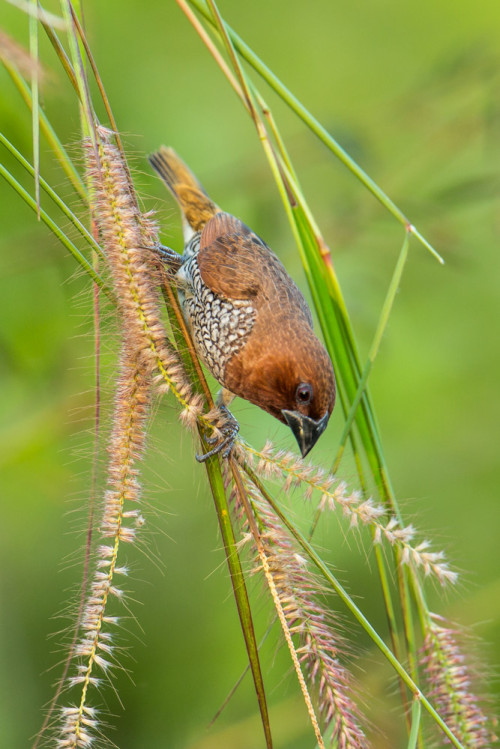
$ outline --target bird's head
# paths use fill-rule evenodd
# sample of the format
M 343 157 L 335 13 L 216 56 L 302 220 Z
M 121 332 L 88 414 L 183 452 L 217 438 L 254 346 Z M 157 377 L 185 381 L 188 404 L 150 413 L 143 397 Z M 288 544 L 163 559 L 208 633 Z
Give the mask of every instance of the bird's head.
M 308 454 L 326 428 L 335 402 L 335 382 L 332 365 L 327 355 L 324 360 L 310 367 L 309 372 L 299 371 L 295 372 L 292 380 L 292 370 L 286 378 L 287 384 L 287 400 L 286 407 L 281 409 L 281 420 L 286 422 L 291 429 L 296 439 L 303 458 Z
M 289 409 L 281 409 L 281 415 L 291 429 L 297 441 L 303 458 L 307 455 L 326 428 L 333 406 L 329 407 L 317 418 L 315 417 L 319 410 L 315 409 L 314 415 L 309 415 L 313 412 L 310 407 L 315 396 L 315 387 L 309 382 L 300 382 L 297 386 L 295 391 L 294 404 L 293 410 Z
M 303 458 L 307 455 L 326 428 L 335 403 L 336 388 L 334 372 L 329 356 L 319 340 L 315 337 L 314 344 L 304 351 L 276 351 L 275 356 L 267 357 L 266 364 L 260 370 L 257 388 L 249 399 L 289 426 L 294 434 Z

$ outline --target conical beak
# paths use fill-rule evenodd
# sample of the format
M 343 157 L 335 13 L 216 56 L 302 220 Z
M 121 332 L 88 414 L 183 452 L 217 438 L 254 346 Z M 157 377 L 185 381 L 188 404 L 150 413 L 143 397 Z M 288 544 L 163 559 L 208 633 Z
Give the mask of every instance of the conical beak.
M 287 423 L 291 429 L 298 443 L 303 459 L 308 454 L 326 428 L 330 415 L 328 412 L 320 419 L 316 421 L 305 415 L 297 411 L 282 410 L 281 412 Z

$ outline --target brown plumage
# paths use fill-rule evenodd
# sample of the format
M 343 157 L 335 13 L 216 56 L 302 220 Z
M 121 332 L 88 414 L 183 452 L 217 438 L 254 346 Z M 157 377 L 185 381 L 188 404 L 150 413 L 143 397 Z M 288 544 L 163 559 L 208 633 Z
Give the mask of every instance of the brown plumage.
M 313 331 L 311 313 L 302 294 L 277 257 L 264 242 L 237 218 L 221 211 L 210 199 L 187 167 L 171 148 L 163 147 L 150 157 L 150 162 L 179 203 L 183 216 L 185 247 L 182 257 L 164 248 L 162 255 L 177 277 L 179 299 L 199 356 L 224 389 L 221 402 L 227 405 L 235 394 L 257 405 L 291 427 L 303 455 L 307 454 L 326 427 L 335 402 L 335 379 L 330 358 Z

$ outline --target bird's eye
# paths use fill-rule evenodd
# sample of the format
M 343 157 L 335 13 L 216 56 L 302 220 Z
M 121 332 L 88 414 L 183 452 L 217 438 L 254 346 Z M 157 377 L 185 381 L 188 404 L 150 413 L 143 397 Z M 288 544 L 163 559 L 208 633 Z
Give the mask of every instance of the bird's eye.
M 313 394 L 313 390 L 312 386 L 308 383 L 302 383 L 297 386 L 296 392 L 296 399 L 298 403 L 304 404 L 308 404 L 312 400 Z

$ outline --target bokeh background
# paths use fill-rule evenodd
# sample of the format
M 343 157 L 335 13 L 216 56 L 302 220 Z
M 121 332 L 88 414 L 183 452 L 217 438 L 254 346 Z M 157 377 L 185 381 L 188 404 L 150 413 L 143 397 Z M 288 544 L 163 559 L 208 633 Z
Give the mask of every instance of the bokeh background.
M 221 11 L 236 30 L 396 202 L 447 260 L 442 268 L 416 241 L 370 383 L 391 475 L 404 512 L 463 573 L 456 591 L 428 590 L 433 607 L 482 638 L 483 677 L 494 674 L 500 658 L 499 416 L 499 307 L 500 7 L 496 0 L 471 3 L 466 0 L 373 0 L 369 3 L 285 0 L 221 1 Z M 67 611 L 82 575 L 82 547 L 92 459 L 92 412 L 94 373 L 91 288 L 66 252 L 5 183 L 0 183 L 0 469 L 2 512 L 0 527 L 0 747 L 26 747 L 41 723 L 41 707 L 50 699 L 63 647 Z M 191 438 L 181 432 L 170 400 L 156 407 L 146 471 L 147 530 L 143 549 L 131 551 L 130 614 L 122 634 L 126 670 L 116 678 L 123 708 L 109 689 L 110 737 L 121 747 L 257 748 L 263 744 L 251 681 L 247 678 L 213 728 L 206 727 L 245 666 L 245 655 L 212 504 L 203 469 L 194 462 Z M 174 146 L 195 170 L 216 201 L 250 225 L 271 244 L 305 291 L 306 284 L 276 189 L 249 118 L 174 1 L 93 0 L 84 4 L 88 35 L 132 163 L 144 206 L 158 210 L 165 242 L 180 248 L 179 217 L 174 205 L 149 170 L 144 156 L 163 142 Z M 308 199 L 332 252 L 362 352 L 367 351 L 403 235 L 402 228 L 265 87 Z M 313 741 L 287 657 L 275 633 L 263 649 L 276 747 L 313 747 Z M 384 632 L 384 619 L 372 557 L 330 517 L 318 533 L 317 542 L 372 621 Z M 382 731 L 373 738 L 376 746 L 402 746 L 395 681 L 380 657 L 349 623 L 359 660 L 358 679 L 373 697 L 372 718 Z M 43 103 L 63 142 L 78 156 L 79 122 L 74 97 L 44 38 L 41 53 L 50 71 L 43 92 Z M 31 153 L 30 115 L 4 70 L 0 69 L 0 128 L 26 155 Z M 234 407 L 244 435 L 258 446 L 268 437 L 281 446 L 294 446 L 287 430 L 253 407 L 240 402 Z M 19 10 L 0 0 L 0 25 L 27 46 L 27 20 Z M 103 356 L 104 403 L 109 399 L 114 368 L 113 322 L 106 320 Z M 339 414 L 311 457 L 326 464 L 335 451 L 342 425 Z M 270 611 L 259 581 L 250 584 L 260 633 L 265 629 Z M 42 173 L 69 196 L 64 180 L 42 141 Z M 310 517 L 298 497 L 291 500 L 291 511 Z M 347 481 L 355 479 L 348 460 L 341 469 Z

